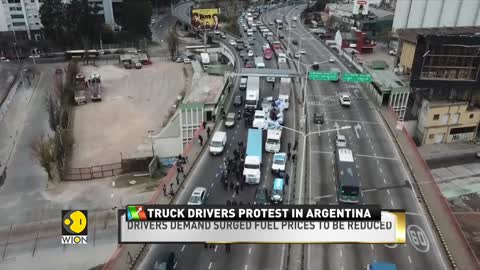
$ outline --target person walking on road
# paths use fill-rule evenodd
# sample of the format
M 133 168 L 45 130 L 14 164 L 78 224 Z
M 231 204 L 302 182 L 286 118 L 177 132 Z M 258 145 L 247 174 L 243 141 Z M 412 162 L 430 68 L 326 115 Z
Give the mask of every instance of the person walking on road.
M 233 181 L 230 181 L 230 188 L 233 192 L 234 188 L 234 184 Z
M 291 145 L 292 147 L 291 142 L 289 142 L 287 148 L 289 153 L 291 150 Z
M 207 127 L 206 131 L 207 135 L 207 138 L 211 137 L 210 136 L 211 131 L 210 127 Z
M 167 196 L 167 191 L 166 184 L 163 185 L 163 190 L 164 196 Z
M 238 195 L 240 187 L 240 183 L 237 181 L 235 185 L 235 193 Z
M 200 146 L 203 146 L 203 137 L 200 135 L 198 135 L 198 138 Z
M 295 140 L 294 146 L 293 147 L 293 151 L 296 151 L 298 147 L 298 140 Z
M 285 184 L 288 185 L 289 185 L 289 175 L 290 174 L 286 173 L 284 179 L 285 177 Z
M 292 162 L 295 163 L 296 157 L 296 153 L 295 151 L 292 155 Z
M 203 121 L 202 124 L 203 129 L 206 129 L 206 121 Z
M 288 150 L 287 156 L 287 160 L 290 160 L 291 156 L 291 152 L 289 151 Z

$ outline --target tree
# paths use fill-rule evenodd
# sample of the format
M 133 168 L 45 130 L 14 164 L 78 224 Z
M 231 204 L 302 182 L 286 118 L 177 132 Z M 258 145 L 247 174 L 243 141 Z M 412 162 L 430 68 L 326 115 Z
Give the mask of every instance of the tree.
M 48 136 L 45 140 L 44 136 L 40 136 L 33 141 L 31 145 L 32 155 L 35 160 L 43 167 L 48 176 L 48 180 L 52 180 L 52 174 L 53 164 L 56 160 L 55 155 L 55 146 L 54 139 L 49 137 Z
M 68 33 L 72 33 L 70 37 L 72 44 L 74 44 L 79 41 L 83 44 L 83 49 L 87 49 L 91 48 L 92 42 L 93 40 L 97 40 L 99 37 L 99 29 L 102 29 L 103 25 L 101 16 L 97 15 L 100 9 L 97 3 L 91 5 L 88 0 L 73 0 L 66 6 L 65 13 L 66 18 L 70 18 L 67 21 L 66 26 Z
M 65 13 L 65 6 L 62 2 L 62 0 L 44 0 L 39 10 L 40 19 L 43 26 L 43 30 L 48 38 L 52 39 L 56 41 L 61 41 L 64 37 Z
M 60 119 L 61 111 L 60 107 L 59 100 L 54 94 L 50 93 L 46 98 L 47 111 L 49 115 L 49 123 L 50 129 L 55 132 L 57 128 L 60 124 Z
M 392 39 L 393 35 L 392 31 L 388 29 L 385 29 L 385 30 L 378 34 L 377 34 L 376 38 L 382 42 L 386 44 L 388 50 L 389 48 L 390 50 L 390 43 Z
M 176 54 L 178 46 L 178 38 L 177 34 L 174 29 L 173 29 L 169 31 L 168 38 L 167 37 L 168 46 L 171 58 L 173 59 L 173 58 Z
M 123 9 L 124 13 L 121 19 L 121 24 L 125 30 L 129 33 L 130 37 L 135 38 L 150 38 L 151 36 L 150 24 L 152 13 L 152 6 L 150 1 L 146 0 L 125 0 Z

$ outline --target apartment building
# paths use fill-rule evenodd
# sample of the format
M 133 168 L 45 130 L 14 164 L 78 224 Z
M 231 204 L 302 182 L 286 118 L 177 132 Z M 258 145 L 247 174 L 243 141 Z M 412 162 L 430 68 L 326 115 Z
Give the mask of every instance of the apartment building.
M 1 0 L 0 5 L 0 33 L 8 35 L 13 35 L 16 40 L 37 40 L 41 39 L 41 31 L 42 26 L 39 13 L 39 10 L 43 0 Z M 121 8 L 121 4 L 124 0 L 88 0 L 92 3 L 97 3 L 101 9 L 99 15 L 104 16 L 105 24 L 110 26 L 113 30 L 117 31 L 121 29 L 121 27 L 115 23 L 115 15 Z M 68 2 L 70 0 L 63 0 L 64 2 Z
M 401 70 L 410 75 L 410 83 L 413 99 L 411 103 L 411 112 L 418 120 L 414 136 L 420 144 L 448 143 L 460 141 L 476 140 L 480 118 L 480 36 L 477 32 L 479 27 L 398 29 L 400 56 L 399 65 Z

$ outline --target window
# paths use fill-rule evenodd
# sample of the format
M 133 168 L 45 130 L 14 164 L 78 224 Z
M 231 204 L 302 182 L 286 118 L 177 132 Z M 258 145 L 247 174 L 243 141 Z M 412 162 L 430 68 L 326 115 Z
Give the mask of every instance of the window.
M 13 22 L 13 24 L 12 22 L 13 26 L 25 26 L 25 22 Z
M 31 3 L 34 3 L 35 1 L 36 0 L 31 0 Z
M 22 7 L 16 7 L 17 12 L 18 11 L 22 11 Z
M 17 9 L 14 7 L 10 7 L 10 11 L 15 11 Z
M 11 17 L 13 19 L 22 19 L 25 17 L 21 14 L 12 14 Z
M 8 0 L 8 3 L 20 3 L 20 0 Z
M 470 127 L 456 128 L 452 128 L 450 131 L 450 135 L 460 134 L 467 133 L 472 133 L 474 132 L 476 127 L 474 126 Z
M 429 139 L 434 139 L 435 135 L 434 134 L 430 134 L 429 137 Z
M 435 114 L 433 117 L 433 120 L 439 120 L 439 114 Z
M 36 21 L 35 25 L 39 25 L 38 21 L 37 23 Z
M 472 112 L 469 116 L 470 119 L 473 119 L 474 118 L 474 114 Z
M 34 15 L 34 18 L 38 18 L 38 15 Z

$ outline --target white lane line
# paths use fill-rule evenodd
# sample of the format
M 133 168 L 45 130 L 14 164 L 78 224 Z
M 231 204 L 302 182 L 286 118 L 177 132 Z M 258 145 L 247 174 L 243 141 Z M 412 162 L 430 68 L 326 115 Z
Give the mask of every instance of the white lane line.
M 232 194 L 232 198 L 235 198 L 236 197 L 236 193 L 235 192 Z
M 398 158 L 386 157 L 374 155 L 368 155 L 360 154 L 356 154 L 357 158 L 358 156 L 363 157 L 379 159 L 394 160 L 398 161 L 399 160 Z M 377 162 L 379 162 L 378 159 Z M 372 147 L 373 149 L 373 146 Z
M 390 190 L 388 188 L 387 191 L 388 195 L 390 195 Z
M 327 151 L 320 151 L 312 150 L 309 152 L 313 153 L 324 154 L 333 154 L 333 152 Z
M 285 244 L 282 245 L 282 250 L 280 264 L 279 270 L 283 270 L 284 259 L 285 253 Z
M 373 189 L 362 190 L 363 193 L 368 192 L 376 191 L 379 190 L 375 188 Z
M 211 268 L 213 264 L 214 263 L 210 262 L 208 268 L 208 269 L 212 269 Z
M 215 186 L 214 185 L 214 183 L 211 183 L 211 187 Z
M 181 252 L 183 252 L 186 246 L 187 245 L 183 245 L 181 249 Z
M 411 264 L 412 262 L 412 260 L 410 256 L 408 256 L 408 259 Z
M 382 175 L 383 173 L 383 171 L 380 167 L 379 170 Z
M 373 244 L 370 244 L 370 247 L 373 252 L 374 248 Z
M 215 245 L 214 252 L 217 252 L 218 246 L 219 245 Z
M 391 200 L 390 198 L 390 202 L 393 207 L 394 205 L 392 198 Z
M 340 249 L 340 257 L 344 256 L 343 255 L 343 251 L 344 250 Z
M 334 194 L 329 194 L 331 195 L 325 195 L 319 196 L 312 198 L 315 200 L 319 200 L 325 198 L 329 198 L 334 196 Z
M 325 119 L 325 121 L 331 121 L 346 122 L 350 122 L 361 123 L 370 124 L 381 125 L 381 123 L 377 122 L 364 121 L 352 120 L 336 119 Z
M 410 212 L 406 212 L 407 215 L 411 215 L 424 217 L 425 216 L 419 213 Z
M 385 178 L 383 178 L 383 182 L 386 184 L 387 183 Z
M 177 263 L 176 261 L 173 267 L 173 269 L 176 269 L 177 265 Z
M 244 270 L 248 270 L 248 265 L 245 265 Z
M 248 254 L 250 255 L 252 250 L 251 246 L 248 250 Z

